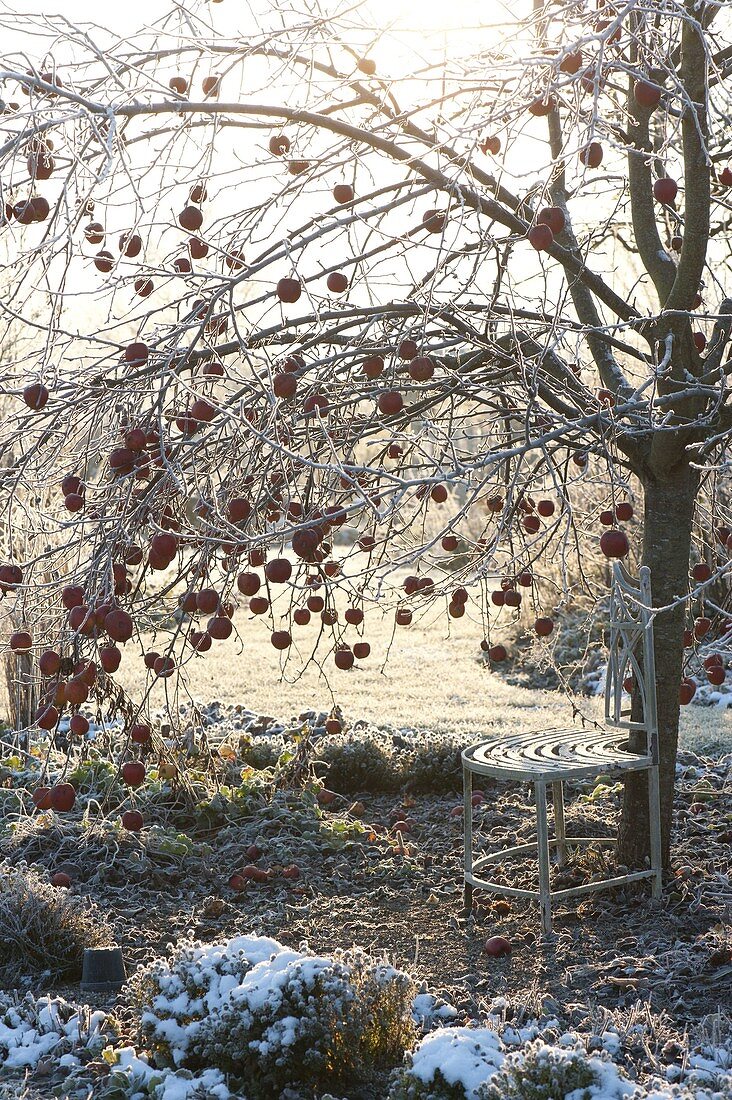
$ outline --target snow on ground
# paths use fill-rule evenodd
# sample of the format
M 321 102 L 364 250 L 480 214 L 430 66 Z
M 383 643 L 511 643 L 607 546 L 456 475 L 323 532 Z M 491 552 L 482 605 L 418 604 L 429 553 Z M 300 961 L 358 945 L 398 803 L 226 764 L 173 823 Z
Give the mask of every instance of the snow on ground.
M 685 1067 L 668 1066 L 665 1080 L 656 1077 L 640 1085 L 626 1077 L 614 1060 L 622 1056 L 623 1036 L 609 1028 L 600 1036 L 590 1037 L 562 1031 L 557 1019 L 546 1018 L 516 1027 L 502 1019 L 500 1002 L 491 1003 L 487 1027 L 441 1026 L 458 1015 L 454 1007 L 423 991 L 414 999 L 413 1017 L 425 1026 L 438 1025 L 422 1038 L 409 1058 L 408 1076 L 430 1087 L 438 1070 L 448 1085 L 462 1086 L 466 1100 L 478 1100 L 480 1087 L 502 1069 L 521 1065 L 529 1050 L 550 1065 L 582 1055 L 597 1077 L 584 1100 L 727 1100 L 732 1094 L 732 1045 L 702 1045 L 693 1050 Z M 151 1066 L 145 1053 L 127 1045 L 114 1048 L 115 1038 L 106 1014 L 56 998 L 27 996 L 18 1002 L 5 994 L 0 1000 L 0 1072 L 32 1070 L 50 1059 L 77 1078 L 89 1056 L 101 1053 L 112 1063 L 112 1077 L 132 1100 L 190 1100 L 201 1097 L 228 1100 L 233 1097 L 223 1074 L 214 1066 L 196 1074 L 181 1069 L 159 1069 Z M 221 944 L 197 945 L 195 964 L 199 989 L 207 988 L 206 1002 L 218 1005 L 240 987 L 231 972 L 244 954 L 254 962 L 248 987 L 253 996 L 249 1007 L 277 996 L 282 977 L 299 954 L 269 938 L 241 936 Z M 161 1021 L 169 1010 L 174 1016 L 193 1007 L 187 993 L 175 995 L 173 984 L 156 1006 Z M 171 1020 L 174 1039 L 184 1039 L 176 1021 Z M 326 961 L 310 955 L 306 960 L 316 967 Z
M 35 1000 L 31 994 L 16 1002 L 9 995 L 0 994 L 0 1069 L 35 1068 L 41 1059 L 52 1053 L 56 1057 L 64 1057 L 66 1066 L 78 1064 L 78 1059 L 73 1051 L 97 1048 L 103 1043 L 102 1032 L 107 1016 L 102 1012 L 85 1010 L 62 999 L 44 996 Z
M 591 1070 L 594 1083 L 582 1093 L 582 1100 L 719 1100 L 732 1095 L 732 1045 L 700 1045 L 693 1049 L 685 1065 L 668 1066 L 665 1079 L 657 1077 L 638 1085 L 622 1069 L 623 1036 L 609 1027 L 593 1037 L 563 1030 L 557 1018 L 544 1018 L 516 1026 L 506 1020 L 500 998 L 490 1004 L 485 1027 L 444 1025 L 458 1016 L 457 1009 L 424 990 L 413 999 L 412 1016 L 427 1031 L 407 1060 L 406 1077 L 429 1090 L 437 1077 L 454 1088 L 462 1088 L 466 1100 L 480 1100 L 481 1091 L 500 1072 L 520 1071 L 530 1063 L 534 1071 L 560 1074 L 580 1062 Z M 136 1100 L 192 1100 L 199 1097 L 222 1100 L 233 1097 L 225 1076 L 213 1066 L 195 1074 L 179 1068 L 156 1069 L 144 1051 L 118 1044 L 111 1022 L 103 1013 L 56 998 L 28 996 L 18 1001 L 7 995 L 0 997 L 0 1072 L 34 1070 L 50 1061 L 77 1080 L 87 1061 L 102 1054 L 124 1094 Z M 332 960 L 295 951 L 268 937 L 240 936 L 218 944 L 188 944 L 177 955 L 185 964 L 153 963 L 159 992 L 147 1020 L 148 1031 L 167 1041 L 176 1064 L 188 1043 L 192 1019 L 205 1019 L 228 1003 L 241 1003 L 242 1011 L 257 1013 L 278 999 L 285 978 L 296 968 L 303 978 L 332 964 Z
M 499 1031 L 493 1028 L 445 1027 L 432 1032 L 422 1039 L 410 1056 L 407 1076 L 415 1078 L 427 1087 L 435 1085 L 438 1071 L 449 1085 L 463 1087 L 466 1100 L 480 1100 L 484 1085 L 490 1083 L 500 1069 L 520 1072 L 527 1066 L 527 1053 L 549 1078 L 562 1064 L 581 1059 L 592 1073 L 595 1082 L 586 1090 L 574 1090 L 566 1096 L 569 1100 L 607 1100 L 727 1100 L 732 1096 L 732 1047 L 705 1047 L 703 1053 L 692 1054 L 685 1072 L 677 1066 L 669 1067 L 667 1081 L 655 1076 L 643 1084 L 630 1080 L 612 1059 L 609 1053 L 619 1054 L 622 1047 L 621 1035 L 607 1031 L 602 1037 L 602 1053 L 587 1054 L 587 1037 L 567 1031 L 554 1042 L 545 1042 L 540 1037 L 543 1031 L 553 1031 L 557 1021 L 549 1020 L 539 1024 L 536 1020 L 519 1029 L 509 1027 Z

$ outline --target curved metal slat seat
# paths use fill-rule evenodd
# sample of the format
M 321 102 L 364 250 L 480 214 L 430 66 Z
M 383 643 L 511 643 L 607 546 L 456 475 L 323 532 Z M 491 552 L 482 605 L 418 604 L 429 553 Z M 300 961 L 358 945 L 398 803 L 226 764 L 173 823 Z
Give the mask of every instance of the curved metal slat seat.
M 492 738 L 466 749 L 462 754 L 463 766 L 475 773 L 499 779 L 533 780 L 542 779 L 549 781 L 588 778 L 601 772 L 609 773 L 648 768 L 653 762 L 650 756 L 632 753 L 623 747 L 627 744 L 627 731 L 609 730 L 581 730 L 570 728 L 515 735 L 504 738 Z
M 614 564 L 610 594 L 608 660 L 605 690 L 605 729 L 551 729 L 489 738 L 463 751 L 465 855 L 464 864 L 465 906 L 470 911 L 473 888 L 539 901 L 543 930 L 549 934 L 552 928 L 551 899 L 563 899 L 652 877 L 654 898 L 660 896 L 662 882 L 655 672 L 650 572 L 643 566 L 638 583 L 628 576 L 619 563 Z M 607 838 L 569 837 L 565 836 L 563 781 L 588 779 L 601 774 L 617 775 L 640 770 L 648 770 L 651 867 L 557 891 L 550 889 L 550 858 L 553 851 L 560 865 L 565 861 L 567 846 L 615 843 Z M 473 858 L 472 775 L 533 783 L 537 826 L 537 841 Z M 514 888 L 484 877 L 484 872 L 507 859 L 537 853 L 539 889 Z M 631 753 L 627 745 L 631 730 L 644 731 L 648 751 Z M 547 785 L 551 785 L 556 837 L 549 839 L 547 809 Z M 630 707 L 626 687 L 631 678 L 637 706 Z

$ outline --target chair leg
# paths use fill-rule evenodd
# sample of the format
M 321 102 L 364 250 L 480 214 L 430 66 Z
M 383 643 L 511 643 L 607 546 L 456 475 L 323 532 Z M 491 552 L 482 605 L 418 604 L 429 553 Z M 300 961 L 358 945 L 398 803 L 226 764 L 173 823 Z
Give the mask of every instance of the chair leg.
M 550 882 L 549 846 L 546 795 L 546 782 L 539 781 L 534 784 L 537 821 L 537 831 L 540 905 L 542 929 L 545 934 L 552 934 L 552 925 Z
M 662 856 L 660 810 L 660 798 L 659 767 L 655 765 L 649 769 L 648 776 L 649 810 L 650 843 L 651 849 L 651 866 L 655 873 L 653 880 L 652 894 L 653 898 L 660 898 L 662 893 Z
M 563 790 L 562 781 L 552 783 L 552 792 L 555 829 L 557 841 L 557 861 L 560 867 L 566 862 L 566 845 L 565 841 L 566 835 L 565 827 L 564 808 Z
M 472 873 L 473 858 L 472 817 L 472 774 L 469 769 L 463 767 L 464 819 L 464 872 L 466 876 Z M 470 914 L 472 910 L 472 904 L 473 888 L 466 878 L 464 882 L 464 907 L 466 914 Z

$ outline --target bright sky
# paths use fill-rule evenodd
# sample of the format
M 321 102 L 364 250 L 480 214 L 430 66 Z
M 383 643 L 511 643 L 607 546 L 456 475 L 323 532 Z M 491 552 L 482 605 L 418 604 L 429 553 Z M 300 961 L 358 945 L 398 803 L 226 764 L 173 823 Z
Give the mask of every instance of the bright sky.
M 5 0 L 4 6 L 8 11 L 17 12 L 20 18 L 23 13 L 44 14 L 60 14 L 72 22 L 83 21 L 101 24 L 119 33 L 126 33 L 154 20 L 172 9 L 174 0 L 124 0 L 124 2 L 100 5 L 98 0 Z
M 177 6 L 184 10 L 205 10 L 215 26 L 222 25 L 222 29 L 235 18 L 240 23 L 247 18 L 248 5 L 239 0 L 223 0 L 219 3 L 205 2 L 199 5 L 199 0 L 122 0 L 118 3 L 100 4 L 98 0 L 0 0 L 0 11 L 16 12 L 20 20 L 24 13 L 62 15 L 71 22 L 95 22 L 122 36 L 151 24 Z M 374 27 L 391 25 L 421 33 L 426 30 L 451 32 L 503 22 L 511 22 L 520 0 L 467 0 L 385 0 L 369 0 L 366 6 L 374 14 Z M 345 4 L 325 3 L 324 10 L 347 9 Z

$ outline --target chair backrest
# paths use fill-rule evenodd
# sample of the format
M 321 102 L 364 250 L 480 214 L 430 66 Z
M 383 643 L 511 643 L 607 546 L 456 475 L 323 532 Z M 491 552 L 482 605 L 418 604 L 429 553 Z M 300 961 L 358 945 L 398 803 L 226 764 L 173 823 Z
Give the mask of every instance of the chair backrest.
M 605 719 L 607 724 L 632 729 L 646 730 L 648 752 L 658 762 L 658 728 L 651 586 L 650 569 L 645 566 L 640 568 L 638 582 L 631 578 L 620 563 L 614 563 L 610 595 L 610 615 L 607 671 L 605 689 Z M 630 676 L 633 681 L 633 694 L 637 693 L 642 707 L 643 720 L 633 720 L 625 682 Z

